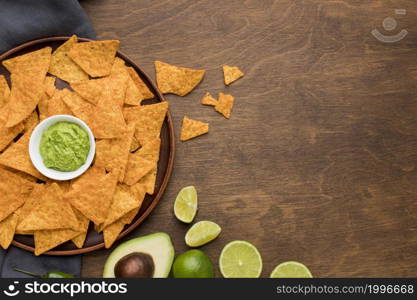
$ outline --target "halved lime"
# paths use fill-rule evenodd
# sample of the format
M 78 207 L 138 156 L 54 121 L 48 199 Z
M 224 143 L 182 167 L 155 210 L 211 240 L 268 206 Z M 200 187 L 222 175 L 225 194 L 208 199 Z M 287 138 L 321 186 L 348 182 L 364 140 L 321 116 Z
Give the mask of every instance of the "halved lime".
M 178 194 L 175 201 L 174 206 L 174 213 L 177 219 L 185 223 L 191 223 L 196 215 L 198 205 L 197 192 L 194 186 L 190 186 L 182 188 Z
M 190 247 L 198 247 L 203 245 L 215 239 L 219 235 L 221 231 L 221 227 L 217 224 L 213 222 L 209 221 L 201 221 L 194 224 L 187 232 L 185 236 L 185 243 Z
M 272 278 L 311 278 L 313 277 L 310 271 L 304 264 L 294 261 L 287 261 L 289 262 L 284 262 L 275 267 L 270 276 Z
M 220 255 L 219 262 L 220 270 L 224 278 L 257 278 L 261 275 L 262 269 L 262 259 L 260 254 L 256 247 L 250 243 L 245 241 L 232 241 L 225 246 L 222 251 Z

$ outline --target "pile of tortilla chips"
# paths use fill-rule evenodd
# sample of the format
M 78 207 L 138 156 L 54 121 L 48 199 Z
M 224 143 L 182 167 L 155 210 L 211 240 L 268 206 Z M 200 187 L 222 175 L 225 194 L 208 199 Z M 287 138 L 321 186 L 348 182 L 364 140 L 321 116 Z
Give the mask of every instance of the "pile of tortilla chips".
M 138 212 L 146 194 L 154 194 L 160 147 L 160 131 L 168 109 L 168 102 L 143 105 L 143 101 L 155 97 L 133 68 L 126 66 L 124 61 L 116 56 L 119 41 L 78 42 L 74 35 L 54 51 L 48 47 L 3 61 L 3 65 L 10 73 L 10 81 L 0 75 L 0 195 L 0 244 L 4 249 L 9 246 L 15 234 L 34 235 L 35 254 L 39 255 L 70 240 L 79 248 L 83 247 L 90 221 L 96 230 L 103 233 L 106 248 L 111 246 L 125 226 L 131 222 Z M 30 160 L 28 150 L 29 139 L 34 128 L 41 120 L 56 114 L 67 114 L 76 116 L 88 124 L 96 139 L 96 155 L 94 163 L 84 174 L 70 182 L 58 182 L 46 178 L 35 169 Z M 59 81 L 67 82 L 67 88 L 57 89 L 55 84 Z M 186 84 L 192 85 L 195 81 Z

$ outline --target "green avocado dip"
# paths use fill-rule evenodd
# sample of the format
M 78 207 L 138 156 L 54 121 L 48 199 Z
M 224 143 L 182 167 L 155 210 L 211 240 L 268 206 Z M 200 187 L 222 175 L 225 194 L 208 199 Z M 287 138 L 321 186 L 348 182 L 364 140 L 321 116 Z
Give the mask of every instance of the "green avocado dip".
M 74 171 L 80 168 L 86 161 L 90 149 L 90 145 L 88 133 L 77 124 L 68 122 L 59 122 L 50 126 L 42 135 L 40 143 L 40 152 L 45 166 L 56 170 L 65 172 Z

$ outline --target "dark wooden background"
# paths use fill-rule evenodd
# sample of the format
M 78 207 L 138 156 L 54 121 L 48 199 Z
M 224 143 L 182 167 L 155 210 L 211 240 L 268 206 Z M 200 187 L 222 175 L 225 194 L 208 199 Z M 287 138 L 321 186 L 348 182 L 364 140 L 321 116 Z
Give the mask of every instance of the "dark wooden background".
M 196 220 L 211 220 L 220 224 L 224 230 L 218 239 L 202 248 L 213 259 L 218 277 L 217 259 L 226 242 L 237 239 L 248 240 L 258 247 L 264 262 L 263 276 L 268 276 L 275 265 L 283 261 L 296 260 L 305 263 L 316 277 L 417 276 L 417 2 L 413 0 L 276 0 L 193 0 L 152 1 L 84 0 L 80 2 L 86 10 L 100 39 L 119 39 L 122 43 L 121 49 L 154 77 L 153 61 L 160 60 L 182 66 L 207 69 L 207 75 L 197 89 L 184 98 L 168 95 L 177 135 L 184 115 L 210 123 L 210 134 L 184 143 L 178 142 L 174 172 L 168 188 L 160 204 L 143 225 L 127 238 L 163 231 L 171 234 L 177 253 L 185 252 L 184 235 L 188 227 L 174 219 L 173 204 L 177 192 L 184 186 L 195 185 L 199 194 L 199 212 Z M 225 119 L 211 108 L 198 104 L 205 91 L 215 94 L 224 91 L 235 95 L 235 106 L 230 120 Z M 385 44 L 375 39 L 370 33 L 375 27 L 385 34 L 381 22 L 390 15 L 399 22 L 394 34 L 404 28 L 410 32 L 405 39 L 395 44 Z M 102 250 L 84 256 L 83 276 L 100 276 L 109 250 Z M 223 85 L 221 67 L 224 63 L 238 66 L 247 74 L 243 79 L 229 87 Z M 396 16 L 393 11 L 398 8 L 407 9 L 407 16 Z

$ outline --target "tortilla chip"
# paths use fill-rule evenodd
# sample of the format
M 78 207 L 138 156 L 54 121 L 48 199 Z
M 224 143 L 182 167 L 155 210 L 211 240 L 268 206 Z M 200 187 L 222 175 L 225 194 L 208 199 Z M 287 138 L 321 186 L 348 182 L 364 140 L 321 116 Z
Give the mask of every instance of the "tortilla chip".
M 87 234 L 87 230 L 86 232 L 79 233 L 78 235 L 73 238 L 72 237 L 72 241 L 77 248 L 82 248 L 84 245 L 86 238 Z M 87 221 L 88 221 L 87 225 L 87 229 L 88 228 L 89 222 L 88 218 Z
M 13 127 L 6 127 L 6 126 L 5 122 L 0 120 L 0 151 L 3 151 L 13 140 L 16 137 L 23 131 L 25 127 L 23 123 L 20 123 Z
M 106 248 L 110 248 L 115 241 L 116 241 L 126 224 L 130 224 L 139 211 L 139 208 L 136 208 L 115 222 L 106 227 L 103 232 L 105 247 Z
M 126 166 L 128 161 L 128 157 L 131 143 L 135 129 L 134 124 L 129 124 L 127 132 L 123 137 L 115 139 L 109 139 L 97 141 L 96 146 L 96 152 L 95 165 L 100 167 L 104 167 L 107 171 L 112 172 L 117 172 L 119 175 L 119 181 L 122 182 L 125 175 Z
M 0 221 L 4 220 L 8 216 L 22 206 L 31 193 L 34 187 L 34 183 L 27 180 L 3 168 L 0 168 Z
M 136 208 L 140 206 L 144 198 L 145 194 L 144 189 L 141 196 L 135 195 L 127 185 L 122 184 L 118 184 L 116 189 L 110 209 L 105 221 L 100 227 L 105 228 L 116 221 L 121 218 L 126 214 Z
M 52 53 L 51 62 L 49 69 L 49 73 L 56 76 L 61 79 L 70 83 L 73 82 L 77 82 L 85 80 L 88 80 L 88 75 L 70 58 L 68 54 L 70 50 L 77 42 L 77 36 L 73 35 L 72 37 L 59 47 Z
M 78 248 L 82 248 L 84 244 L 86 237 L 90 221 L 80 212 L 76 209 L 74 208 L 73 210 L 79 222 L 80 226 L 79 230 L 82 232 L 76 236 L 72 239 L 72 241 L 76 246 Z
M 71 84 L 71 88 L 80 96 L 84 99 L 95 105 L 99 104 L 98 103 L 103 97 L 107 99 L 105 103 L 118 103 L 121 107 L 125 100 L 126 90 L 126 86 L 128 78 L 127 76 L 118 74 L 112 74 L 112 76 L 97 79 L 93 79 L 81 82 Z
M 106 227 L 103 231 L 103 233 L 105 248 L 110 248 L 114 242 L 115 242 L 122 231 L 126 224 L 120 220 L 113 223 Z
M 52 97 L 54 94 L 56 90 L 55 83 L 56 80 L 55 77 L 47 76 L 45 79 L 45 93 L 50 97 Z
M 47 116 L 49 117 L 55 115 L 62 115 L 60 114 L 67 115 L 73 115 L 72 111 L 70 109 L 63 100 L 63 97 L 71 93 L 69 90 L 65 89 L 63 90 L 57 90 L 53 97 L 48 100 L 47 108 L 48 110 Z
M 36 111 L 34 111 L 29 115 L 30 116 L 23 121 L 24 126 L 24 130 L 25 132 L 29 131 L 33 128 L 37 126 L 39 123 L 39 117 Z
M 29 76 L 22 74 L 11 74 L 12 87 L 8 104 L 7 102 L 8 116 L 6 126 L 9 127 L 13 127 L 28 117 L 35 109 L 40 100 L 40 99 L 44 92 L 44 82 L 43 78 L 39 78 L 34 76 Z
M 155 168 L 155 162 L 147 160 L 143 158 L 141 149 L 136 152 L 132 154 L 129 154 L 129 158 L 128 163 L 126 168 L 126 172 L 124 177 L 123 182 L 130 186 L 133 185 Z
M 146 105 L 137 107 L 133 107 L 125 108 L 123 112 L 126 119 L 129 123 L 135 123 L 136 125 L 135 136 L 140 144 L 143 145 L 155 138 L 159 137 L 162 125 L 168 110 L 168 102 L 164 101 L 156 104 Z
M 110 207 L 117 183 L 118 175 L 117 173 L 110 173 L 106 174 L 104 168 L 96 166 L 93 166 L 82 176 L 76 179 L 72 184 L 71 191 L 66 194 L 64 198 L 68 201 L 85 216 L 96 224 L 99 224 L 105 221 Z
M 125 67 L 125 62 L 121 59 L 117 57 L 116 56 L 115 61 L 112 70 L 111 76 L 121 76 L 126 78 L 126 87 L 125 94 L 124 103 L 130 105 L 140 105 L 140 104 L 144 98 L 140 91 L 133 80 L 129 74 L 126 65 Z
M 183 119 L 182 127 L 181 132 L 181 136 L 180 140 L 182 141 L 186 141 L 188 140 L 207 133 L 209 132 L 209 124 L 200 121 L 189 119 L 186 115 Z
M 43 253 L 49 250 L 54 248 L 59 245 L 72 239 L 80 233 L 70 229 L 59 229 L 57 230 L 42 230 L 34 232 L 35 250 L 35 255 L 38 256 Z
M 10 245 L 13 239 L 18 219 L 18 215 L 14 213 L 11 213 L 7 218 L 0 222 L 0 233 L 1 231 L 0 238 L 0 245 L 3 249 L 7 249 Z
M 209 92 L 206 92 L 202 99 L 201 100 L 201 104 L 205 105 L 214 106 L 219 102 L 214 98 L 213 98 Z
M 154 163 L 154 168 L 146 175 L 139 180 L 137 184 L 142 184 L 145 188 L 147 194 L 153 194 L 154 192 L 156 182 L 157 166 L 159 159 L 160 145 L 161 139 L 157 138 L 144 145 L 141 149 L 141 156 L 145 159 Z
M 30 137 L 32 130 L 28 130 L 17 142 L 13 144 L 3 152 L 0 156 L 0 164 L 7 167 L 18 170 L 33 176 L 42 180 L 46 179 L 33 165 L 30 159 L 28 150 Z
M 7 82 L 5 77 L 3 76 L 5 75 L 0 75 L 0 107 L 3 107 L 8 101 L 10 94 L 10 89 Z
M 48 230 L 59 229 L 72 229 L 77 230 L 79 227 L 79 223 L 69 203 L 63 199 L 63 192 L 59 186 L 55 183 L 45 186 L 44 193 L 40 196 L 40 200 L 36 202 L 35 206 L 32 210 L 19 224 L 19 229 L 26 231 Z
M 148 87 L 143 81 L 137 73 L 134 68 L 130 67 L 127 67 L 128 72 L 133 81 L 142 95 L 145 101 L 147 99 L 152 99 L 155 97 Z
M 240 71 L 238 67 L 234 66 L 223 65 L 224 81 L 226 85 L 229 85 L 240 78 L 244 76 L 244 72 Z
M 219 93 L 219 98 L 218 102 L 215 107 L 215 110 L 220 113 L 225 117 L 229 119 L 231 115 L 232 108 L 234 103 L 234 98 L 233 96 L 229 94 Z
M 121 109 L 117 104 L 109 105 L 105 105 L 99 104 L 96 106 L 84 100 L 75 93 L 71 92 L 65 94 L 62 98 L 74 115 L 83 120 L 92 130 L 96 138 L 99 139 L 115 138 L 123 136 L 126 132 L 127 127 Z
M 130 152 L 134 152 L 138 150 L 140 147 L 140 145 L 136 137 L 134 136 L 133 135 L 132 142 L 130 148 Z
M 172 65 L 159 61 L 155 61 L 156 77 L 157 84 L 159 89 L 162 93 L 171 93 L 176 94 L 180 96 L 185 96 L 190 92 L 200 83 L 204 76 L 206 70 L 196 70 L 187 68 L 179 67 Z
M 25 199 L 24 205 L 19 208 L 20 209 L 15 212 L 18 214 L 18 223 L 16 229 L 16 234 L 33 234 L 33 231 L 28 230 L 24 230 L 21 226 L 22 221 L 38 206 L 39 201 L 41 201 L 41 198 L 44 193 L 46 188 L 46 184 L 35 184 L 33 189 L 29 196 Z
M 102 41 L 84 42 L 73 45 L 68 54 L 72 59 L 76 63 L 88 74 L 93 77 L 101 77 L 109 75 L 114 61 L 117 50 L 119 46 L 120 42 L 116 40 L 111 40 L 107 41 Z
M 127 82 L 129 77 L 125 74 L 112 73 L 109 77 L 103 78 L 104 82 L 103 91 L 98 103 L 98 106 L 114 106 L 121 109 L 123 106 L 125 99 L 127 87 Z
M 37 178 L 30 175 L 26 173 L 1 165 L 0 164 L 0 168 L 2 168 L 17 175 L 18 176 L 28 181 L 35 183 L 37 183 L 38 179 Z
M 2 64 L 10 73 L 15 74 L 21 74 L 25 76 L 32 76 L 38 79 L 43 79 L 46 75 L 49 68 L 51 57 L 51 53 L 52 49 L 50 47 L 46 47 L 39 50 L 35 51 L 3 61 Z
M 41 121 L 48 117 L 48 110 L 49 100 L 50 98 L 45 92 L 41 97 L 39 101 L 38 106 L 39 117 L 40 121 Z M 55 92 L 54 95 L 55 97 Z
M 98 79 L 93 79 L 75 83 L 71 83 L 71 88 L 80 96 L 84 99 L 95 105 L 97 104 L 100 97 L 102 93 L 103 87 L 107 79 L 105 78 L 102 78 Z

